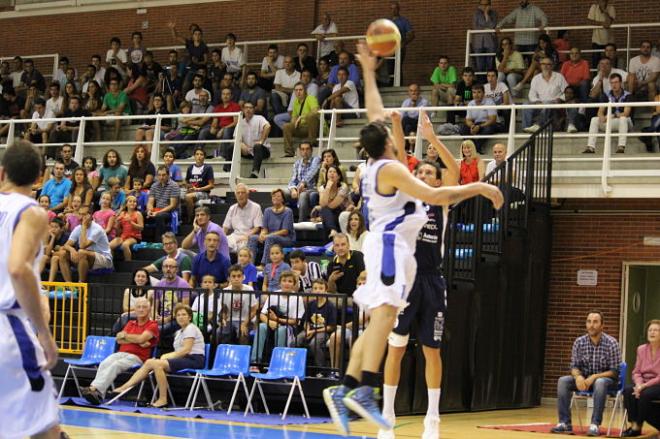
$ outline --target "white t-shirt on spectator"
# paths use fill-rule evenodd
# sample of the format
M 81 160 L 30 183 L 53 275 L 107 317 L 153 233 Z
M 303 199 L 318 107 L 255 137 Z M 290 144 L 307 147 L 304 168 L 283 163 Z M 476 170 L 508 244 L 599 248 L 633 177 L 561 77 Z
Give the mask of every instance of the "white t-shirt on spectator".
M 330 23 L 326 30 L 323 24 L 316 27 L 311 33 L 313 35 L 331 35 L 339 33 L 337 27 L 334 22 L 330 22 Z M 328 54 L 334 50 L 333 41 L 324 40 L 319 42 L 320 50 L 320 56 L 322 57 Z
M 270 307 L 276 306 L 283 315 L 290 319 L 301 319 L 305 313 L 304 303 L 301 296 L 285 294 L 280 295 L 276 294 L 270 294 L 267 301 L 264 304 L 261 310 L 262 314 L 268 315 Z M 276 293 L 282 290 L 275 292 Z
M 253 115 L 251 119 L 247 120 L 246 118 L 242 119 L 241 124 L 242 142 L 246 144 L 250 153 L 253 154 L 253 146 L 260 141 L 262 133 L 266 126 L 266 125 L 270 125 L 264 117 L 260 115 Z M 270 149 L 270 144 L 267 139 L 262 145 Z
M 23 73 L 22 69 L 21 71 L 11 73 L 10 76 L 12 78 L 12 82 L 13 88 L 15 88 L 19 87 L 21 83 L 21 78 Z
M 123 76 L 125 73 L 124 69 L 117 63 L 113 64 L 112 62 L 115 58 L 119 59 L 122 63 L 127 64 L 128 58 L 125 49 L 119 49 L 115 55 L 112 50 L 113 49 L 109 49 L 106 54 L 106 61 L 109 67 L 113 67 L 117 69 Z
M 229 313 L 228 320 L 232 322 L 241 323 L 249 321 L 251 307 L 259 303 L 259 302 L 256 296 L 253 292 L 253 287 L 243 284 L 242 287 L 242 291 L 246 291 L 246 293 L 240 293 L 236 292 L 232 293 L 232 289 L 231 285 L 225 288 L 222 295 L 222 305 L 226 308 L 228 313 Z
M 55 116 L 52 111 L 46 109 L 43 117 L 39 115 L 39 114 L 36 110 L 32 115 L 32 120 L 35 120 L 35 122 L 38 128 L 42 130 L 46 129 L 49 124 L 54 122 L 47 122 L 40 119 L 49 118 L 54 118 Z
M 284 57 L 283 55 L 279 55 L 273 63 L 276 69 L 276 71 L 284 68 Z M 263 58 L 261 66 L 261 71 L 263 72 L 272 73 L 268 61 L 269 57 L 267 56 Z
M 180 329 L 176 332 L 173 346 L 175 351 L 179 351 L 183 349 L 184 340 L 188 338 L 193 338 L 193 346 L 188 355 L 205 355 L 205 347 L 204 338 L 198 327 L 194 323 L 189 323 L 184 329 Z
M 484 97 L 490 99 L 497 105 L 503 105 L 503 99 L 504 93 L 509 92 L 509 88 L 505 83 L 501 82 L 497 82 L 495 89 L 492 89 L 490 83 L 484 83 Z
M 191 103 L 193 107 L 200 108 L 200 102 L 198 93 L 196 92 L 194 88 L 187 92 L 185 96 L 185 100 Z M 205 92 L 210 98 L 211 94 L 208 90 L 202 88 L 199 94 L 201 94 L 201 92 Z
M 602 27 L 594 28 L 592 35 L 592 42 L 601 45 L 614 42 L 614 36 L 611 29 L 606 29 Z M 594 21 L 603 22 L 605 21 L 605 15 L 601 10 L 598 4 L 596 3 L 591 5 L 587 18 Z M 616 19 L 616 14 L 614 6 L 615 5 L 609 4 L 606 8 L 606 12 L 612 19 Z
M 281 69 L 276 72 L 274 80 L 274 85 L 279 85 L 285 88 L 293 89 L 296 83 L 300 81 L 300 72 L 295 70 L 289 75 L 285 69 Z
M 245 65 L 245 58 L 242 50 L 238 47 L 234 47 L 234 49 L 230 52 L 228 47 L 224 47 L 221 52 L 221 59 L 227 66 L 227 72 L 234 73 L 241 72 L 243 65 Z
M 559 99 L 563 96 L 564 91 L 569 85 L 562 74 L 553 71 L 550 80 L 546 81 L 543 77 L 542 73 L 537 74 L 531 81 L 529 93 L 528 97 L 530 102 L 548 102 Z
M 471 100 L 468 104 L 468 108 L 466 118 L 471 120 L 475 123 L 482 123 L 487 121 L 490 116 L 497 116 L 497 110 L 493 109 L 489 109 L 479 108 L 481 106 L 490 105 L 494 105 L 494 103 L 491 99 L 485 98 L 478 105 L 475 100 Z
M 492 160 L 487 164 L 485 174 L 487 175 L 491 172 L 496 168 L 497 164 L 495 160 Z
M 629 72 L 636 75 L 638 82 L 646 82 L 647 80 L 653 73 L 660 72 L 660 58 L 653 56 L 652 55 L 646 63 L 642 63 L 641 56 L 636 56 L 630 60 L 629 67 Z
M 623 70 L 615 68 L 611 68 L 610 76 L 615 73 L 617 73 L 622 76 L 622 81 L 625 83 L 628 73 Z M 611 92 L 611 87 L 608 78 L 604 78 L 602 86 L 602 93 L 605 94 Z M 592 88 L 596 85 L 601 78 L 601 74 L 599 72 L 592 81 Z
M 60 96 L 56 99 L 52 98 L 52 97 L 47 100 L 46 103 L 45 108 L 46 106 L 46 112 L 50 111 L 51 113 L 55 114 L 62 113 L 63 109 L 64 97 Z
M 340 84 L 336 84 L 333 88 L 332 92 L 334 93 L 338 91 L 344 87 L 348 87 L 349 91 L 343 94 L 343 99 L 346 104 L 351 108 L 359 108 L 359 98 L 356 86 L 351 80 L 347 80 L 343 86 Z
M 192 311 L 198 313 L 213 313 L 221 309 L 221 299 L 220 295 L 215 301 L 213 294 L 209 293 L 208 295 L 208 299 L 206 299 L 206 294 L 202 294 L 195 298 L 191 307 Z

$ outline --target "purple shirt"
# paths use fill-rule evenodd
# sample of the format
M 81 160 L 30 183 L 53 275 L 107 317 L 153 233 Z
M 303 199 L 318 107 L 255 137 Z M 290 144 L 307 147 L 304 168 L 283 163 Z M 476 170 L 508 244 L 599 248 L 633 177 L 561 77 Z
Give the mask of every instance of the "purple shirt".
M 229 247 L 227 238 L 222 228 L 217 224 L 211 221 L 210 220 L 206 227 L 205 231 L 202 227 L 195 235 L 194 240 L 199 250 L 199 254 L 205 252 L 205 245 L 204 243 L 206 234 L 212 231 L 217 232 L 220 237 L 220 241 L 219 245 L 218 252 L 227 258 L 227 260 L 230 260 Z
M 178 276 L 177 275 L 173 282 L 167 282 L 163 277 L 155 286 L 155 292 L 154 296 L 156 311 L 163 317 L 170 317 L 173 310 L 175 302 L 179 302 L 187 298 L 190 302 L 190 285 L 185 280 Z M 167 288 L 183 288 L 188 289 L 183 291 L 167 290 Z M 178 300 L 174 300 L 176 295 Z

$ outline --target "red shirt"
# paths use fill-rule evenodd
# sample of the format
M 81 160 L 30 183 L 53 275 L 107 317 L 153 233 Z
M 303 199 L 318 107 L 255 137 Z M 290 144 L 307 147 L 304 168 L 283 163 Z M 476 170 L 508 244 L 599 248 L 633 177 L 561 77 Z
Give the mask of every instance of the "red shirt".
M 133 343 L 121 344 L 119 348 L 119 352 L 124 352 L 133 354 L 139 357 L 144 363 L 151 355 L 152 348 L 158 343 L 159 333 L 159 327 L 155 320 L 149 320 L 142 326 L 138 324 L 137 320 L 130 320 L 122 330 L 128 334 L 132 334 L 139 335 L 148 330 L 154 337 L 150 340 L 150 346 L 145 348 L 141 347 L 137 344 Z
M 463 159 L 460 164 L 460 184 L 463 185 L 470 183 L 479 181 L 479 177 L 478 164 L 476 159 L 473 159 L 468 165 L 467 160 Z
M 240 106 L 236 103 L 232 101 L 228 103 L 226 107 L 221 103 L 214 107 L 213 111 L 216 113 L 240 112 L 241 110 Z M 234 122 L 234 116 L 223 116 L 219 117 L 218 116 L 218 120 L 220 128 L 224 128 Z
M 553 41 L 553 45 L 557 51 L 559 56 L 559 62 L 563 62 L 570 58 L 569 57 L 568 53 L 560 53 L 563 51 L 569 51 L 571 48 L 571 43 L 567 40 L 558 38 Z
M 591 79 L 589 63 L 585 60 L 580 60 L 576 65 L 570 61 L 565 61 L 561 66 L 561 73 L 565 78 L 568 83 L 573 86 L 577 86 L 582 81 Z
M 407 155 L 407 164 L 410 172 L 414 172 L 415 169 L 419 162 L 419 160 L 413 155 Z

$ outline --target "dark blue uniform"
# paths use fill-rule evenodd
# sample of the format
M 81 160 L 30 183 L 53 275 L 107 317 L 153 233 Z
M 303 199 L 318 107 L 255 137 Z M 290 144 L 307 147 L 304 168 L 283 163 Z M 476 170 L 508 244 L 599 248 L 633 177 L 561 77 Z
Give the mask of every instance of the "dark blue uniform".
M 446 309 L 446 284 L 442 274 L 443 244 L 444 216 L 442 207 L 425 205 L 428 217 L 428 221 L 421 230 L 417 238 L 415 258 L 417 262 L 417 274 L 415 282 L 407 299 L 409 305 L 399 314 L 396 326 L 392 331 L 396 334 L 404 336 L 409 335 L 412 325 L 416 324 L 418 338 L 423 345 L 434 348 L 439 348 L 442 340 Z

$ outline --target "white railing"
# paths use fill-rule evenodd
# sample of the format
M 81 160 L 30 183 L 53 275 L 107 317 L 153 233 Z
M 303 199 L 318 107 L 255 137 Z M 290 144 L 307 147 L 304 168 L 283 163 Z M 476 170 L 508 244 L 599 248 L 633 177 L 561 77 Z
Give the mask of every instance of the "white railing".
M 261 52 L 258 60 L 250 62 L 248 59 L 249 49 L 250 46 L 261 46 L 265 47 L 271 44 L 279 44 L 318 43 L 318 39 L 311 37 L 303 38 L 269 40 L 247 41 L 237 41 L 235 45 L 241 48 L 247 65 L 252 66 L 261 66 L 261 62 L 266 51 Z M 399 47 L 393 57 L 388 57 L 385 59 L 393 59 L 395 64 L 393 78 L 394 86 L 400 86 L 401 70 L 401 52 Z M 325 38 L 325 41 L 357 41 L 366 37 L 363 35 L 353 35 L 351 36 L 338 36 Z M 182 50 L 186 47 L 182 45 L 166 46 L 150 47 L 147 49 L 153 52 L 159 51 Z M 210 48 L 225 47 L 226 43 L 210 43 L 206 45 Z M 316 55 L 317 63 L 320 58 L 320 44 L 317 44 Z
M 45 78 L 49 78 L 53 79 L 56 77 L 59 66 L 59 53 L 53 54 L 27 55 L 19 55 L 24 61 L 27 59 L 37 60 L 38 59 L 53 58 L 52 73 L 46 73 L 42 72 L 42 74 Z M 18 55 L 12 56 L 0 57 L 0 61 L 11 61 Z
M 632 47 L 632 42 L 631 37 L 632 29 L 639 28 L 660 27 L 660 22 L 651 22 L 647 23 L 642 23 L 614 24 L 609 28 L 614 29 L 626 29 L 626 43 L 625 47 L 618 47 L 617 52 L 626 52 L 626 66 L 628 66 L 631 52 L 640 50 L 638 47 Z M 476 30 L 468 29 L 466 33 L 465 60 L 465 66 L 470 66 L 470 58 L 485 56 L 495 56 L 495 53 L 471 53 L 471 47 L 472 35 L 488 33 L 495 33 L 495 29 L 484 29 Z M 590 25 L 582 25 L 580 26 L 559 26 L 545 27 L 543 31 L 564 30 L 587 30 L 602 29 L 602 26 Z M 500 30 L 500 33 L 533 32 L 538 32 L 540 28 L 506 28 Z M 602 52 L 604 50 L 588 48 L 580 51 L 584 53 Z M 522 52 L 528 54 L 533 52 Z M 480 74 L 486 72 L 476 72 Z
M 535 109 L 539 110 L 548 109 L 587 108 L 606 108 L 607 119 L 605 132 L 595 134 L 583 133 L 553 133 L 554 138 L 587 138 L 591 136 L 604 139 L 603 157 L 571 157 L 571 161 L 578 162 L 585 162 L 597 160 L 602 160 L 600 175 L 602 194 L 607 195 L 613 191 L 609 183 L 609 178 L 617 175 L 611 171 L 611 163 L 635 160 L 629 157 L 611 157 L 612 149 L 611 144 L 613 136 L 621 136 L 621 133 L 612 133 L 611 116 L 613 108 L 628 107 L 656 107 L 658 102 L 628 102 L 626 103 L 535 104 L 489 105 L 480 105 L 478 109 L 495 109 L 501 111 L 510 110 L 510 119 L 507 133 L 487 135 L 455 135 L 441 136 L 442 140 L 487 139 L 501 139 L 506 141 L 508 156 L 515 151 L 515 139 L 528 139 L 530 133 L 516 133 L 516 123 L 517 113 L 526 109 Z M 359 140 L 357 136 L 347 137 L 337 137 L 336 115 L 346 113 L 356 113 L 365 114 L 367 109 L 324 109 L 319 111 L 322 116 L 330 115 L 331 119 L 328 135 L 324 136 L 324 124 L 320 125 L 319 139 L 320 153 L 325 148 L 334 148 L 336 141 L 347 142 Z M 413 107 L 388 108 L 387 111 L 412 112 L 418 112 L 423 110 L 429 113 L 441 111 L 466 111 L 475 107 L 461 106 L 441 106 L 437 107 Z M 423 155 L 423 139 L 420 129 L 416 129 L 414 156 L 421 159 Z M 627 132 L 626 137 L 659 137 L 658 133 Z M 645 161 L 660 161 L 660 155 L 649 155 L 644 157 Z M 652 175 L 660 177 L 660 168 Z

